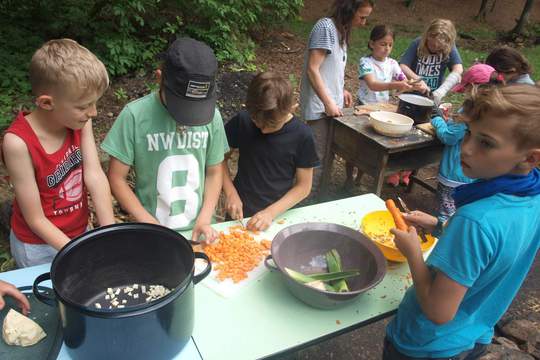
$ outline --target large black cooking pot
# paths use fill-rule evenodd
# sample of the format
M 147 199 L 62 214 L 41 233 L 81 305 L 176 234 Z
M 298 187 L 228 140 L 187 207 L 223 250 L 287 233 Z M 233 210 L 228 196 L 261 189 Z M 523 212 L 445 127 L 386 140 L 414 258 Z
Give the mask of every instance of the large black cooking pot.
M 88 232 L 68 243 L 54 258 L 50 272 L 37 276 L 32 290 L 37 298 L 50 305 L 58 305 L 63 328 L 65 344 L 71 357 L 77 359 L 171 359 L 186 345 L 191 336 L 194 324 L 194 285 L 210 274 L 211 267 L 208 257 L 202 253 L 194 253 L 188 240 L 173 230 L 158 225 L 134 223 L 123 223 L 100 228 Z M 172 290 L 168 295 L 147 303 L 145 298 L 132 299 L 122 308 L 95 307 L 95 303 L 106 304 L 107 288 L 123 288 L 135 284 L 162 285 Z M 55 297 L 48 297 L 38 291 L 38 284 L 48 279 L 52 281 Z M 194 274 L 195 257 L 204 259 L 209 263 L 204 271 L 198 275 Z
M 405 93 L 398 96 L 399 100 L 397 112 L 398 113 L 408 116 L 414 120 L 415 124 L 425 123 L 430 121 L 433 112 L 435 108 L 435 105 L 434 101 L 424 96 L 410 93 Z

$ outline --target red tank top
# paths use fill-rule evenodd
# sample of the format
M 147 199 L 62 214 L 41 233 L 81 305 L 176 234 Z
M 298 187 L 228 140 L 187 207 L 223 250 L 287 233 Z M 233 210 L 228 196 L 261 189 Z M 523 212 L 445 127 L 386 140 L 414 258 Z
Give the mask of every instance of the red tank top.
M 20 112 L 6 132 L 15 134 L 25 142 L 31 157 L 34 169 L 36 182 L 39 190 L 41 204 L 46 217 L 71 239 L 81 234 L 86 230 L 88 223 L 88 210 L 87 193 L 84 185 L 81 146 L 81 130 L 74 130 L 68 129 L 65 141 L 61 148 L 52 154 L 46 153 L 37 136 L 26 119 L 24 113 Z M 23 242 L 33 244 L 44 244 L 45 242 L 31 231 L 24 218 L 16 199 L 14 199 L 11 226 L 16 237 Z

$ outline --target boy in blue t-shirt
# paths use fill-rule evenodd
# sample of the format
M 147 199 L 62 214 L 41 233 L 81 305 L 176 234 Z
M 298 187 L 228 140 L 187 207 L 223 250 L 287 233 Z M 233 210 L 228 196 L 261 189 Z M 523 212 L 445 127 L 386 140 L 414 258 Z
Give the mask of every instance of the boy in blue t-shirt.
M 396 316 L 387 327 L 383 359 L 435 358 L 440 359 L 477 359 L 491 341 L 495 325 L 507 309 L 519 289 L 540 247 L 540 171 L 536 168 L 540 163 L 540 87 L 525 85 L 515 85 L 501 88 L 494 87 L 475 90 L 464 104 L 464 114 L 468 122 L 469 130 L 462 144 L 461 161 L 464 175 L 479 180 L 456 188 L 455 194 L 457 211 L 449 220 L 436 246 L 425 263 L 423 259 L 415 228 L 411 226 L 407 232 L 393 229 L 396 245 L 407 258 L 413 279 L 414 286 L 409 289 L 400 305 Z M 403 215 L 409 223 L 433 231 L 439 224 L 436 218 L 418 211 Z
M 254 77 L 248 89 L 246 105 L 248 111 L 241 111 L 224 126 L 230 148 L 239 150 L 238 173 L 232 183 L 226 161 L 223 163 L 224 175 L 223 187 L 226 199 L 226 210 L 233 219 L 241 219 L 245 216 L 251 218 L 247 225 L 250 230 L 266 230 L 276 216 L 295 205 L 309 195 L 312 186 L 313 168 L 319 165 L 311 129 L 292 114 L 294 106 L 292 89 L 289 82 L 280 76 L 270 72 L 263 72 Z

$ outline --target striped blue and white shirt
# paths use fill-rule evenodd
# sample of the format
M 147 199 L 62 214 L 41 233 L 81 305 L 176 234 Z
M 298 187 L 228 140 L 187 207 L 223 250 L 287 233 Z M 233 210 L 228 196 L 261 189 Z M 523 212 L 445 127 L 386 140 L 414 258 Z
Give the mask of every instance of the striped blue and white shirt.
M 311 32 L 308 42 L 308 46 L 305 54 L 300 95 L 300 106 L 303 120 L 315 120 L 320 119 L 326 116 L 324 112 L 324 105 L 315 92 L 307 76 L 307 66 L 310 50 L 317 49 L 321 49 L 326 50 L 327 54 L 319 69 L 322 78 L 327 91 L 330 96 L 341 109 L 343 106 L 343 96 L 345 69 L 347 58 L 347 49 L 345 44 L 342 48 L 340 44 L 340 36 L 332 19 L 328 18 L 322 18 L 316 23 Z

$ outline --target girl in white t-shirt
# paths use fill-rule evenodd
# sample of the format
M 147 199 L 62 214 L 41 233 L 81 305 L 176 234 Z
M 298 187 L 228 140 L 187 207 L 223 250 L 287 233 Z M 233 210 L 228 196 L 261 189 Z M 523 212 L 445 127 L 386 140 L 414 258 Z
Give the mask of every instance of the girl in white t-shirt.
M 368 47 L 372 52 L 370 56 L 362 57 L 359 62 L 359 72 L 360 86 L 357 95 L 359 104 L 382 103 L 387 103 L 389 100 L 389 90 L 406 91 L 414 90 L 414 87 L 408 83 L 406 78 L 397 61 L 389 57 L 393 47 L 394 37 L 394 32 L 389 26 L 383 25 L 376 25 L 371 32 Z M 393 186 L 398 186 L 400 182 L 400 173 L 398 172 L 389 176 L 385 182 Z M 352 165 L 346 163 L 346 187 L 349 187 L 353 180 L 353 172 Z M 402 182 L 408 185 L 410 170 L 401 172 Z
M 414 89 L 408 82 L 397 61 L 389 57 L 393 47 L 394 37 L 394 33 L 392 29 L 385 25 L 376 25 L 371 32 L 368 47 L 372 52 L 370 56 L 362 57 L 359 62 L 359 73 L 360 85 L 357 96 L 359 101 L 363 104 L 376 103 L 387 103 L 389 100 L 389 90 L 406 91 Z

